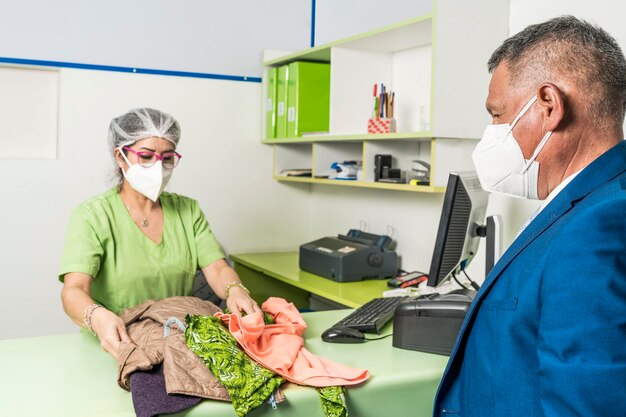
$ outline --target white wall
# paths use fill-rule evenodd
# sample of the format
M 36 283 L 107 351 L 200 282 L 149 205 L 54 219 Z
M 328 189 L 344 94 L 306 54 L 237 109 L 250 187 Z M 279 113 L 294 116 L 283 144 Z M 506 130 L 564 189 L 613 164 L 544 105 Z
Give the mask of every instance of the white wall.
M 433 0 L 387 0 L 383 2 L 376 0 L 316 0 L 316 18 L 315 45 L 322 45 L 340 39 L 410 19 L 417 16 L 432 12 L 433 8 Z
M 0 260 L 0 339 L 76 331 L 76 326 L 63 314 L 59 296 L 62 285 L 56 280 L 67 221 L 72 209 L 80 202 L 107 189 L 106 179 L 112 167 L 106 144 L 106 132 L 111 118 L 137 106 L 151 106 L 169 112 L 179 119 L 182 127 L 182 137 L 179 149 L 183 157 L 167 189 L 198 199 L 218 239 L 228 252 L 292 249 L 307 238 L 306 230 L 297 228 L 308 215 L 309 190 L 296 187 L 285 187 L 271 180 L 271 148 L 260 144 L 260 83 L 251 83 L 64 69 L 60 71 L 60 83 L 58 160 L 2 159 L 0 165 L 2 184 Z
M 0 0 L 0 57 L 59 61 L 77 63 L 261 77 L 261 49 L 296 50 L 308 47 L 310 43 L 311 0 L 243 0 L 229 1 L 207 0 L 53 0 Z

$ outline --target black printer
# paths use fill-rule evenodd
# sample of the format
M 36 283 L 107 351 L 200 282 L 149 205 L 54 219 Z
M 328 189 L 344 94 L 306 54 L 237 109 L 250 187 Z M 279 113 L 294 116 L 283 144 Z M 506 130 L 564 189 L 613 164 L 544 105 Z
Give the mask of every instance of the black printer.
M 335 281 L 344 282 L 357 281 L 367 278 L 385 278 L 397 276 L 398 258 L 396 252 L 390 249 L 393 241 L 389 236 L 366 233 L 359 230 L 352 229 L 345 235 L 340 234 L 336 237 L 326 237 L 301 245 L 299 255 L 299 267 L 303 270 Z
M 445 294 L 436 294 L 420 297 L 414 300 L 400 304 L 395 311 L 393 329 L 393 346 L 399 348 L 446 355 L 450 355 L 467 312 L 477 292 L 471 290 L 461 289 Z

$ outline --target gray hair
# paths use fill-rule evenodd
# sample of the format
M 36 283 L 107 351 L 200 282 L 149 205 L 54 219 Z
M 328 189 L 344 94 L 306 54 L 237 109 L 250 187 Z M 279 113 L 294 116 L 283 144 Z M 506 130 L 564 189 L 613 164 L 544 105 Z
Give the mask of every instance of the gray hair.
M 113 176 L 114 181 L 121 183 L 123 177 L 114 155 L 114 149 L 121 147 L 131 145 L 140 140 L 151 137 L 158 137 L 170 141 L 176 146 L 180 139 L 181 132 L 179 122 L 168 114 L 152 108 L 137 108 L 130 111 L 113 119 L 109 126 L 108 136 L 109 150 L 113 156 L 115 169 Z
M 626 61 L 622 51 L 615 39 L 601 28 L 571 16 L 561 16 L 542 23 L 529 26 L 508 39 L 494 51 L 488 62 L 488 69 L 491 74 L 501 62 L 506 61 L 514 88 L 525 89 L 536 88 L 541 82 L 552 82 L 557 85 L 564 80 L 570 81 L 585 93 L 588 99 L 585 105 L 592 121 L 601 129 L 623 124 L 626 107 Z

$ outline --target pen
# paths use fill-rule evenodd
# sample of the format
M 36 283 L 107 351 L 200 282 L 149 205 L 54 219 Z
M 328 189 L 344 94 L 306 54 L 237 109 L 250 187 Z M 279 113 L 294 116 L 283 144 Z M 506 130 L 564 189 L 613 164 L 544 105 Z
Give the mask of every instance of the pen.
M 384 117 L 385 96 L 385 88 L 384 84 L 381 83 L 381 90 L 379 106 L 380 111 L 379 112 L 379 117 Z
M 374 118 L 378 118 L 379 100 L 379 98 L 377 97 L 375 97 L 375 101 L 374 114 Z
M 391 97 L 391 93 L 385 93 L 385 117 L 389 117 L 389 105 L 390 105 L 389 101 L 389 97 Z
M 374 107 L 373 118 L 376 118 L 378 113 L 378 105 L 377 88 L 377 84 L 374 84 L 373 91 L 374 103 Z

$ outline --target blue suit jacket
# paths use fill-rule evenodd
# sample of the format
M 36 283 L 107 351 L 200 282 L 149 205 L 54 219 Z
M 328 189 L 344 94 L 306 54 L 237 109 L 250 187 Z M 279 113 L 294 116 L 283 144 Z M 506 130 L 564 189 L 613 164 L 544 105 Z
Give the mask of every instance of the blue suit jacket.
M 467 315 L 435 399 L 434 416 L 496 417 L 511 416 L 572 416 L 591 417 L 626 416 L 626 142 L 622 142 L 594 161 L 555 197 L 513 243 L 488 275 Z

